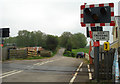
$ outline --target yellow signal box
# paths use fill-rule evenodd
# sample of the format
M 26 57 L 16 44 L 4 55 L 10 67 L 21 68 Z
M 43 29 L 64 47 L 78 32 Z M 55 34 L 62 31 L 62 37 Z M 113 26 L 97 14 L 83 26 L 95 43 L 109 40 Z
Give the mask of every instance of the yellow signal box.
M 110 50 L 109 43 L 110 42 L 104 42 L 104 49 L 105 51 L 109 51 Z

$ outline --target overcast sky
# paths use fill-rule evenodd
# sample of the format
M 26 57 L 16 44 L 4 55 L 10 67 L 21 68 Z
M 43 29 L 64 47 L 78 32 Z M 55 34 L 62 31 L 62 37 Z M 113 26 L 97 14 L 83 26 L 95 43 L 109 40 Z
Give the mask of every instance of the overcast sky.
M 73 33 L 77 33 L 80 32 L 86 35 L 86 29 L 85 27 L 81 27 L 80 22 L 80 5 L 83 5 L 84 3 L 91 4 L 108 3 L 114 2 L 115 4 L 115 15 L 118 15 L 118 1 L 120 0 L 0 0 L 0 26 L 3 27 L 9 27 L 10 29 L 10 36 L 17 36 L 18 31 L 21 30 L 35 31 L 39 30 L 47 34 L 57 35 L 60 36 L 64 31 L 68 31 Z M 112 31 L 112 27 L 105 27 L 104 30 L 108 31 L 109 29 L 110 33 Z M 111 35 L 110 42 L 112 42 L 112 37 Z

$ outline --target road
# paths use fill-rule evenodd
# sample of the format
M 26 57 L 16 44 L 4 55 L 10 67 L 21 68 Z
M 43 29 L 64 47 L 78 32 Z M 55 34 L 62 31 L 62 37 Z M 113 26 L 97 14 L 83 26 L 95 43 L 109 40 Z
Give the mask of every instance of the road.
M 2 66 L 3 72 L 2 77 L 0 74 L 0 80 L 1 78 L 3 82 L 58 82 L 56 83 L 60 82 L 69 83 L 71 84 L 75 82 L 83 82 L 81 83 L 89 82 L 90 76 L 88 66 L 84 61 L 83 59 L 78 59 L 69 57 L 65 57 L 62 55 L 65 49 L 61 48 L 54 57 L 45 59 L 29 60 L 22 60 L 10 61 L 4 62 Z

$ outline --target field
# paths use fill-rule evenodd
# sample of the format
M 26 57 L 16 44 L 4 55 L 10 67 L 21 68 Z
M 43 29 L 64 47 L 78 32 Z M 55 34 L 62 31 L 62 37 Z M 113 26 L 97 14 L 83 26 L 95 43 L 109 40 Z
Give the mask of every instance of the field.
M 76 54 L 78 53 L 76 52 L 80 52 L 89 53 L 89 48 L 81 48 L 79 49 L 72 49 L 72 52 Z

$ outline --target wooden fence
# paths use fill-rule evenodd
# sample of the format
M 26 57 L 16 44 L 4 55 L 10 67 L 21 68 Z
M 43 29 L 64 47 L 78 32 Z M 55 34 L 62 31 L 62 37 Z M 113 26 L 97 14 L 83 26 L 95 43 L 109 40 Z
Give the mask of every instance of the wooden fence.
M 27 49 L 23 50 L 11 49 L 9 51 L 9 55 L 10 59 L 13 58 L 19 58 L 17 59 L 21 58 L 23 59 L 27 58 L 28 54 L 27 53 Z
M 4 50 L 4 55 L 3 55 L 4 60 L 8 60 L 8 59 L 25 59 L 29 57 L 33 57 L 34 56 L 50 57 L 51 56 L 51 52 L 50 51 L 44 50 L 43 48 L 40 47 L 40 48 L 37 49 L 37 48 L 33 48 L 33 47 L 27 47 L 27 48 L 19 48 L 20 49 L 6 48 L 6 50 Z M 38 50 L 38 51 L 37 50 Z M 5 55 L 5 56 L 4 56 Z
M 112 69 L 114 57 L 115 49 L 110 49 L 110 51 L 103 51 L 103 49 L 101 49 L 99 53 L 99 79 L 107 80 L 111 80 L 112 78 Z
M 27 53 L 29 54 L 26 54 L 30 57 L 33 56 L 37 56 L 37 51 L 35 50 L 28 50 Z

